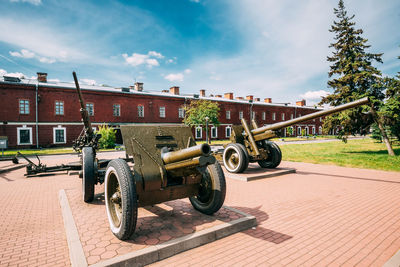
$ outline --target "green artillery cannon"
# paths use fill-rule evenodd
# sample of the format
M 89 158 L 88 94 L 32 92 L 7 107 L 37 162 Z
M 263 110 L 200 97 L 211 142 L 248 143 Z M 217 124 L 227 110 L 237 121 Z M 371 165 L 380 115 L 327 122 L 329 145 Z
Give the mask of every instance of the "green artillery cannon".
M 96 160 L 96 152 L 99 136 L 93 132 L 75 72 L 73 74 L 80 102 L 82 119 L 85 126 L 80 136 L 74 143 L 75 150 L 82 152 L 81 158 L 82 164 L 82 193 L 84 202 L 93 202 L 96 183 L 105 184 L 105 200 L 107 214 L 111 230 L 116 237 L 122 240 L 128 239 L 135 231 L 137 219 L 138 207 L 153 205 L 167 201 L 189 197 L 191 203 L 195 209 L 205 214 L 211 215 L 219 210 L 224 203 L 226 191 L 225 177 L 221 167 L 211 152 L 211 147 L 207 144 L 196 146 L 191 130 L 188 126 L 139 124 L 121 126 L 121 132 L 126 150 L 126 159 Z M 133 171 L 128 163 L 134 161 Z
M 334 108 L 317 112 L 290 120 L 269 125 L 262 127 L 258 127 L 253 119 L 252 123 L 253 129 L 251 130 L 245 119 L 241 119 L 241 125 L 234 125 L 232 128 L 232 134 L 230 138 L 231 143 L 228 144 L 224 149 L 222 159 L 226 170 L 232 173 L 240 173 L 247 169 L 249 162 L 256 162 L 263 168 L 275 168 L 280 164 L 282 157 L 281 151 L 278 145 L 268 140 L 277 136 L 277 131 L 296 124 L 299 123 L 338 112 L 358 106 L 369 103 L 369 101 L 367 97 L 355 101 L 341 105 Z
M 211 215 L 220 209 L 224 202 L 226 189 L 225 179 L 222 169 L 211 153 L 211 147 L 206 144 L 196 146 L 190 128 L 186 126 L 129 125 L 121 126 L 121 131 L 127 154 L 133 157 L 134 161 L 133 172 L 125 161 L 121 159 L 111 160 L 107 167 L 105 177 L 105 199 L 107 213 L 111 229 L 115 236 L 123 240 L 129 238 L 135 229 L 137 218 L 137 209 L 140 207 L 188 197 L 194 208 L 205 214 Z

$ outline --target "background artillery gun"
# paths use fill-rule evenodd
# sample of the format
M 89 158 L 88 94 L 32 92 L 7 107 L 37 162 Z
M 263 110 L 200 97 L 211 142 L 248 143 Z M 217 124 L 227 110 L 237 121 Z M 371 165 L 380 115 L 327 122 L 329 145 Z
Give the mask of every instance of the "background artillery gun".
M 75 72 L 73 74 L 81 106 L 81 114 L 85 127 L 81 135 L 74 144 L 75 151 L 81 151 L 82 169 L 82 184 L 83 200 L 88 203 L 94 200 L 95 183 L 105 184 L 105 196 L 106 210 L 111 230 L 116 237 L 122 240 L 128 239 L 134 232 L 136 227 L 138 207 L 152 205 L 172 200 L 189 197 L 191 203 L 195 209 L 205 214 L 211 215 L 219 210 L 224 203 L 226 191 L 225 177 L 219 164 L 211 153 L 211 147 L 207 144 L 196 146 L 191 130 L 188 126 L 129 125 L 121 126 L 121 131 L 127 155 L 126 159 L 100 160 L 96 159 L 97 142 L 100 137 L 93 132 Z M 134 160 L 133 171 L 128 164 L 132 156 Z
M 234 125 L 232 128 L 231 143 L 224 148 L 222 159 L 226 170 L 232 173 L 240 173 L 247 169 L 249 162 L 256 162 L 263 168 L 275 168 L 281 163 L 282 155 L 280 147 L 275 143 L 268 140 L 277 136 L 277 131 L 296 124 L 302 122 L 339 112 L 348 109 L 365 104 L 370 103 L 367 97 L 355 101 L 341 105 L 331 109 L 324 110 L 286 121 L 262 127 L 258 127 L 253 119 L 252 123 L 253 129 L 250 128 L 245 119 L 241 120 L 242 125 Z

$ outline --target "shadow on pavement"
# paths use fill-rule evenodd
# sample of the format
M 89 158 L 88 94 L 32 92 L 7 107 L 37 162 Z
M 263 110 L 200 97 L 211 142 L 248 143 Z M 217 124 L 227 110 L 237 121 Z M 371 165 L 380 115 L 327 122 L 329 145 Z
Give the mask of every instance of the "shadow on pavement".
M 262 206 L 258 206 L 254 208 L 234 206 L 234 208 L 249 214 L 255 216 L 257 220 L 257 225 L 254 229 L 250 229 L 242 232 L 252 237 L 270 242 L 276 244 L 280 244 L 294 237 L 283 233 L 282 233 L 269 229 L 265 228 L 261 226 L 263 222 L 267 221 L 269 219 L 269 215 L 265 212 L 261 210 Z

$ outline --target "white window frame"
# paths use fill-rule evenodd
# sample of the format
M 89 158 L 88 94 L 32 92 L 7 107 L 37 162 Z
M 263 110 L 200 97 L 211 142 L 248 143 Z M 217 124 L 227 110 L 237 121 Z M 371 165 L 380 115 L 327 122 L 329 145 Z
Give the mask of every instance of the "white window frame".
M 285 113 L 282 113 L 281 116 L 282 121 L 286 120 L 285 119 Z
M 19 105 L 19 114 L 27 115 L 30 114 L 30 103 L 29 99 L 19 99 L 18 103 Z M 25 108 L 21 109 L 21 103 L 23 100 L 23 107 Z M 27 110 L 26 108 L 27 105 Z
M 319 118 L 320 122 L 322 122 L 322 117 Z
M 53 130 L 53 143 L 56 144 L 65 144 L 66 142 L 66 129 L 65 127 L 61 127 L 61 125 L 57 126 L 59 127 L 54 127 Z M 63 130 L 64 134 L 64 141 L 62 142 L 57 142 L 56 139 L 56 130 Z
M 94 111 L 95 113 L 94 108 L 94 103 L 93 103 L 89 102 L 91 103 L 86 103 L 86 108 L 88 112 L 89 117 L 90 116 L 94 116 Z M 90 109 L 89 107 L 91 106 L 92 108 Z M 93 112 L 90 112 L 91 111 Z
M 121 105 L 119 104 L 113 104 L 113 117 L 120 117 L 121 115 Z M 118 113 L 117 111 L 118 114 L 116 114 L 115 110 L 116 111 L 117 109 Z
M 178 118 L 184 118 L 185 112 L 184 113 L 184 108 L 179 108 L 178 111 Z
M 302 128 L 301 127 L 297 127 L 297 136 L 301 136 L 302 132 Z
M 319 126 L 318 133 L 319 131 L 319 135 L 322 135 L 322 126 Z
M 274 111 L 272 114 L 272 120 L 275 121 L 276 119 L 276 114 Z
M 143 118 L 144 116 L 144 106 L 143 105 L 139 105 L 137 106 L 138 110 L 138 117 L 139 117 Z
M 218 127 L 214 126 L 212 126 L 211 129 L 211 138 L 218 138 Z M 213 130 L 215 130 L 215 135 L 213 135 Z
M 32 134 L 32 127 L 26 127 L 26 125 L 22 126 L 24 127 L 17 127 L 17 144 L 20 145 L 32 145 L 32 139 L 33 141 Z M 20 130 L 29 130 L 29 134 L 30 142 L 28 143 L 20 143 Z
M 290 126 L 291 130 L 291 134 L 292 132 L 291 136 L 292 134 L 294 137 L 295 133 L 293 126 Z
M 165 106 L 160 106 L 159 109 L 159 117 L 161 118 L 165 118 L 166 116 L 166 110 Z
M 307 125 L 305 128 L 306 132 L 305 130 L 305 135 L 308 136 L 309 134 L 309 128 Z
M 199 126 L 195 128 L 195 138 L 198 139 L 202 139 L 202 127 Z
M 262 112 L 262 120 L 266 120 L 266 112 L 264 112 L 266 111 Z
M 292 120 L 294 118 L 294 114 L 292 112 L 291 117 Z
M 315 126 L 312 126 L 312 135 L 315 135 L 316 134 L 316 130 Z
M 227 126 L 226 128 L 225 126 L 225 136 L 226 138 L 230 138 L 232 131 L 232 127 L 231 126 Z M 229 130 L 229 136 L 228 133 L 228 128 Z
M 226 113 L 226 119 L 230 120 L 231 118 L 231 114 L 230 110 L 227 110 Z
M 240 121 L 243 117 L 243 111 L 239 111 L 239 119 Z
M 56 100 L 55 103 L 55 115 L 62 116 L 60 115 L 64 115 L 64 101 L 58 100 Z

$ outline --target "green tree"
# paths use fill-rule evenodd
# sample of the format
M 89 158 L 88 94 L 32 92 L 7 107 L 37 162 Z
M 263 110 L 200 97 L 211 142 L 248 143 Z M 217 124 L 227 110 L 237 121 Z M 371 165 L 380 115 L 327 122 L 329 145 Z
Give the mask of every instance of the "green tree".
M 384 105 L 380 111 L 380 114 L 383 118 L 385 125 L 389 128 L 392 135 L 394 135 L 400 142 L 400 71 L 397 76 L 393 78 L 385 78 L 386 92 L 386 100 Z
M 381 72 L 377 68 L 373 66 L 374 62 L 382 63 L 381 54 L 376 54 L 365 51 L 371 46 L 366 44 L 368 40 L 362 37 L 363 29 L 355 29 L 354 15 L 348 16 L 344 5 L 343 0 L 339 0 L 338 7 L 333 10 L 338 20 L 334 22 L 329 31 L 335 34 L 334 41 L 329 47 L 334 49 L 333 55 L 326 58 L 332 64 L 328 73 L 330 79 L 328 82 L 328 87 L 333 89 L 334 93 L 324 97 L 319 104 L 328 104 L 336 106 L 353 101 L 366 96 L 370 98 L 371 103 L 370 107 L 363 106 L 344 111 L 340 113 L 329 116 L 325 119 L 324 126 L 325 130 L 340 128 L 339 136 L 345 141 L 347 135 L 360 133 L 364 135 L 371 124 L 371 119 L 376 122 L 380 130 L 390 155 L 394 154 L 384 129 L 382 120 L 376 112 L 383 104 L 384 95 L 383 91 L 384 87 L 381 76 Z M 368 112 L 372 115 L 371 116 L 359 115 Z
M 104 124 L 105 125 L 99 126 L 99 130 L 96 132 L 99 134 L 101 134 L 101 137 L 98 142 L 99 142 L 99 148 L 107 149 L 108 148 L 114 148 L 115 146 L 116 137 L 116 133 L 115 129 L 111 128 Z
M 219 105 L 217 102 L 206 100 L 195 100 L 185 107 L 185 113 L 184 124 L 191 126 L 196 126 L 200 125 L 205 126 L 206 117 L 210 118 L 208 120 L 209 124 L 211 124 L 217 127 L 220 123 L 218 119 L 219 111 L 220 110 Z

